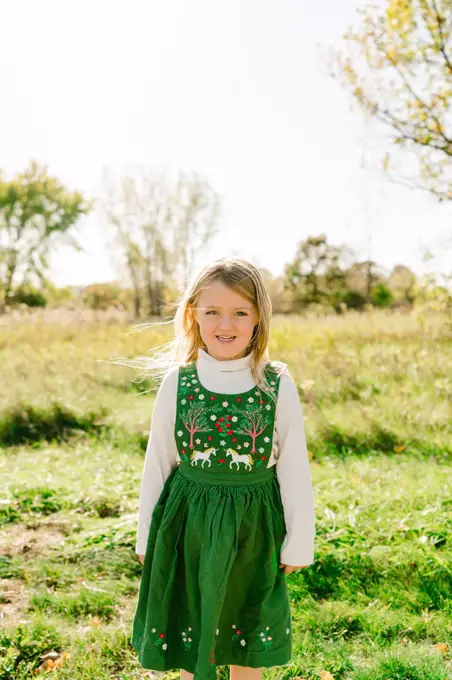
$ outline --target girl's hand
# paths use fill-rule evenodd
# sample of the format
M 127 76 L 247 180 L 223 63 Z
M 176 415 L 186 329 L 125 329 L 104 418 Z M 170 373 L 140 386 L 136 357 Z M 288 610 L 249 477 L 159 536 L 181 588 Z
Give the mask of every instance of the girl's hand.
M 143 564 L 145 559 L 145 555 L 138 555 L 139 559 L 141 563 L 142 564 Z
M 296 570 L 306 568 L 310 566 L 310 565 L 293 566 L 289 565 L 280 564 L 279 566 L 284 569 L 284 574 L 289 574 Z

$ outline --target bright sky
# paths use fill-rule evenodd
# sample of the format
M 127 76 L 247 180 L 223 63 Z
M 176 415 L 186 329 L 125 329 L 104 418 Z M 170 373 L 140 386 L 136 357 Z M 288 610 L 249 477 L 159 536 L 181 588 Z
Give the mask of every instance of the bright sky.
M 225 255 L 239 255 L 280 275 L 300 240 L 325 231 L 331 244 L 348 243 L 362 257 L 371 257 L 387 268 L 401 262 L 420 272 L 424 270 L 421 247 L 433 247 L 439 255 L 434 267 L 439 271 L 451 271 L 440 239 L 450 232 L 451 206 L 437 204 L 425 192 L 414 192 L 381 179 L 379 174 L 359 167 L 364 147 L 383 152 L 387 147 L 375 124 L 364 124 L 362 114 L 351 106 L 350 97 L 328 74 L 322 56 L 330 44 L 340 45 L 345 28 L 356 19 L 360 0 L 174 0 L 89 0 L 40 0 L 17 0 L 2 7 L 2 38 L 0 44 L 3 100 L 0 130 L 0 166 L 9 174 L 23 170 L 32 156 L 73 189 L 79 189 L 92 196 L 99 190 L 103 167 L 135 163 L 172 169 L 196 170 L 205 176 L 224 200 L 219 235 L 196 264 Z M 99 215 L 94 213 L 81 227 L 82 242 L 90 255 L 78 255 L 63 248 L 52 261 L 52 278 L 57 285 L 82 284 L 115 278 Z

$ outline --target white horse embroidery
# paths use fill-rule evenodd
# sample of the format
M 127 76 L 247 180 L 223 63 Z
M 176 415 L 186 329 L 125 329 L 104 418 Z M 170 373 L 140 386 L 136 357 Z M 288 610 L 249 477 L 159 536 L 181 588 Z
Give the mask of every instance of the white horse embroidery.
M 245 467 L 251 470 L 254 463 L 252 456 L 248 454 L 244 454 L 240 455 L 234 449 L 230 448 L 226 450 L 226 456 L 233 456 L 229 466 L 230 468 L 234 462 L 239 469 L 239 463 L 242 462 L 245 464 Z
M 198 451 L 194 449 L 191 455 L 191 465 L 197 465 L 197 460 L 202 460 L 202 467 L 204 467 L 204 462 L 206 461 L 211 465 L 210 455 L 216 455 L 218 449 L 212 447 L 202 451 Z

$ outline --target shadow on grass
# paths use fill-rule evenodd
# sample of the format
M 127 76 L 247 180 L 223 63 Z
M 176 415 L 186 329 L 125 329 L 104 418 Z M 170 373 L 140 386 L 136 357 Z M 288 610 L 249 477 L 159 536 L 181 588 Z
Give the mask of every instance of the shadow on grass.
M 316 458 L 321 458 L 325 455 L 332 455 L 341 458 L 349 457 L 350 455 L 363 456 L 374 453 L 382 453 L 396 456 L 402 452 L 420 457 L 435 456 L 446 458 L 452 454 L 452 449 L 435 444 L 434 440 L 426 441 L 421 438 L 412 438 L 407 441 L 398 434 L 384 427 L 376 422 L 371 422 L 368 429 L 356 432 L 349 432 L 335 424 L 325 424 L 319 436 L 310 442 L 310 447 Z
M 0 417 L 0 446 L 5 447 L 36 442 L 58 440 L 56 441 L 66 440 L 77 432 L 83 432 L 96 435 L 105 430 L 105 426 L 101 421 L 109 412 L 105 409 L 95 412 L 90 412 L 79 414 L 57 402 L 53 402 L 47 408 L 42 408 L 28 404 L 20 404 L 2 413 Z

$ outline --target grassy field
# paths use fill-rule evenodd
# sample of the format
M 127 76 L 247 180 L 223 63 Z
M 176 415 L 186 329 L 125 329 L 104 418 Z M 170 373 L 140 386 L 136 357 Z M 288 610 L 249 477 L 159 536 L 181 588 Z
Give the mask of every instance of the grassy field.
M 288 665 L 265 670 L 264 677 L 330 680 L 441 680 L 452 677 L 452 472 L 452 320 L 439 314 L 415 312 L 401 315 L 385 311 L 325 318 L 274 318 L 270 356 L 288 363 L 302 399 L 316 500 L 317 529 L 316 560 L 310 568 L 288 575 L 294 627 L 294 656 Z M 153 381 L 135 381 L 137 371 L 103 362 L 116 357 L 141 356 L 172 337 L 169 325 L 131 334 L 132 326 L 119 318 L 90 315 L 47 317 L 0 323 L 1 376 L 3 388 L 0 394 L 0 680 L 54 677 L 75 680 L 129 680 L 145 677 L 178 678 L 178 670 L 164 674 L 142 670 L 128 641 L 142 566 L 134 552 L 140 480 L 153 403 Z M 227 668 L 219 667 L 218 676 L 227 678 Z

